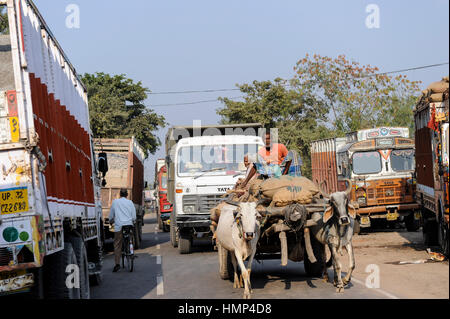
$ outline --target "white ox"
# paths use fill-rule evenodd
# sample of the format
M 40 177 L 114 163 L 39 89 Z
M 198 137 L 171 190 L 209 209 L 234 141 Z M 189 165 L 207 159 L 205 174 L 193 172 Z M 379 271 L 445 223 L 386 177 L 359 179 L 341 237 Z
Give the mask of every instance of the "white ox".
M 231 254 L 231 259 L 234 270 L 234 288 L 238 288 L 242 287 L 237 271 L 237 264 L 239 264 L 244 284 L 244 299 L 250 299 L 251 288 L 250 277 L 252 264 L 256 251 L 256 247 L 260 234 L 260 221 L 262 217 L 256 209 L 257 203 L 253 202 L 243 202 L 226 205 L 222 208 L 216 232 L 219 250 L 223 248 Z M 248 263 L 246 268 L 244 262 L 249 257 Z

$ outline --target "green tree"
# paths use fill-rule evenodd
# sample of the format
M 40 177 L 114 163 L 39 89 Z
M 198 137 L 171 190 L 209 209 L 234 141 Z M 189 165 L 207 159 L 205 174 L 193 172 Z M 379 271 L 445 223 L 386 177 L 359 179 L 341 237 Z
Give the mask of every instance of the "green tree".
M 251 84 L 238 85 L 241 92 L 245 94 L 244 101 L 234 101 L 227 98 L 220 98 L 218 99 L 226 105 L 222 108 L 216 111 L 222 118 L 221 122 L 225 124 L 236 123 L 252 123 L 256 122 L 261 123 L 267 128 L 278 128 L 279 140 L 286 145 L 288 149 L 293 149 L 299 152 L 303 160 L 303 165 L 302 170 L 304 175 L 311 176 L 309 147 L 312 140 L 327 137 L 331 132 L 325 125 L 327 110 L 319 103 L 315 99 L 311 91 L 306 88 L 302 91 L 296 91 L 287 89 L 288 81 L 278 78 L 273 81 L 255 81 Z
M 4 6 L 0 5 L 0 34 L 7 34 L 9 33 L 9 29 L 8 18 L 6 10 L 6 6 Z
M 112 76 L 104 73 L 89 74 L 85 73 L 82 79 L 87 88 L 89 101 L 90 120 L 92 132 L 95 137 L 102 138 L 126 138 L 134 135 L 148 156 L 148 152 L 154 154 L 161 142 L 153 132 L 166 125 L 164 117 L 147 108 L 143 102 L 147 97 L 148 89 L 142 86 L 141 82 L 136 83 L 131 79 L 126 78 L 125 75 L 116 75 Z
M 312 58 L 307 54 L 304 59 L 300 60 L 294 68 L 296 75 L 291 82 L 294 87 L 301 90 L 306 86 L 314 90 L 316 99 L 329 109 L 332 128 L 340 135 L 352 131 L 379 126 L 400 125 L 410 127 L 413 123 L 413 108 L 415 96 L 419 93 L 418 81 L 409 81 L 405 75 L 399 75 L 394 77 L 378 73 L 379 69 L 370 65 L 361 65 L 357 62 L 347 60 L 343 54 L 334 59 L 315 54 Z

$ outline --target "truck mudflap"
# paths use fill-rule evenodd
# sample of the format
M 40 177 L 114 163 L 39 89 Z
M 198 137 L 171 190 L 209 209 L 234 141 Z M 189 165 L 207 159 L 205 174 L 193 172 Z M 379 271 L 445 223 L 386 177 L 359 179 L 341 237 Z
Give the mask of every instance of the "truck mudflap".
M 210 219 L 210 215 L 199 215 L 201 214 L 195 215 L 186 215 L 182 214 L 184 215 L 177 215 L 176 218 L 176 223 L 178 227 L 208 227 L 208 230 L 211 223 Z

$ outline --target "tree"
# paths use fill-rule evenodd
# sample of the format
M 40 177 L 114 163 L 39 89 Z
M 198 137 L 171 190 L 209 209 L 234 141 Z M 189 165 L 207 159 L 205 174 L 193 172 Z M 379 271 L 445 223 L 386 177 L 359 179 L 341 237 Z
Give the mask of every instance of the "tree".
M 244 101 L 234 101 L 227 98 L 219 98 L 219 100 L 225 104 L 225 107 L 216 111 L 222 118 L 222 123 L 226 124 L 237 123 L 262 123 L 266 129 L 274 128 L 278 128 L 280 142 L 284 143 L 288 149 L 297 150 L 301 155 L 303 162 L 303 174 L 310 177 L 310 162 L 309 145 L 312 140 L 326 137 L 330 133 L 323 123 L 326 121 L 327 110 L 319 103 L 315 99 L 311 91 L 306 88 L 302 91 L 287 90 L 287 81 L 277 77 L 273 82 L 269 81 L 255 81 L 250 85 L 248 84 L 238 85 L 241 92 L 245 94 Z
M 361 66 L 358 62 L 347 60 L 343 54 L 334 59 L 315 54 L 312 58 L 308 54 L 304 59 L 300 60 L 294 68 L 296 75 L 291 82 L 294 87 L 301 90 L 306 86 L 315 91 L 316 99 L 329 109 L 332 125 L 337 134 L 341 135 L 347 132 L 379 126 L 400 125 L 411 127 L 413 120 L 413 108 L 415 96 L 419 91 L 418 84 L 421 82 L 409 81 L 405 75 L 399 75 L 394 77 L 381 73 L 377 73 L 379 69 L 370 65 Z
M 351 131 L 381 126 L 406 126 L 413 130 L 413 108 L 419 82 L 409 81 L 403 74 L 395 77 L 376 73 L 379 69 L 369 65 L 361 66 L 355 61 L 350 62 L 342 54 L 335 59 L 315 55 L 312 59 L 308 55 L 298 62 L 294 68 L 295 76 L 289 81 L 278 78 L 273 81 L 255 81 L 251 84 L 238 85 L 241 92 L 245 94 L 242 101 L 234 101 L 227 98 L 218 98 L 225 106 L 217 111 L 224 123 L 241 123 L 260 122 L 267 128 L 279 128 L 279 140 L 289 148 L 300 152 L 304 164 L 301 170 L 305 176 L 311 178 L 310 153 L 310 142 L 318 139 L 342 136 Z
M 157 114 L 152 110 L 145 106 L 144 101 L 147 97 L 148 89 L 142 86 L 141 82 L 136 83 L 132 80 L 125 77 L 125 75 L 111 75 L 103 73 L 90 74 L 86 73 L 81 79 L 87 87 L 89 102 L 90 122 L 93 135 L 99 138 L 127 138 L 134 135 L 143 148 L 147 157 L 149 152 L 154 154 L 161 142 L 154 134 L 153 132 L 166 125 L 164 117 Z
M 7 34 L 9 33 L 9 29 L 8 18 L 6 10 L 6 6 L 0 5 L 0 34 Z

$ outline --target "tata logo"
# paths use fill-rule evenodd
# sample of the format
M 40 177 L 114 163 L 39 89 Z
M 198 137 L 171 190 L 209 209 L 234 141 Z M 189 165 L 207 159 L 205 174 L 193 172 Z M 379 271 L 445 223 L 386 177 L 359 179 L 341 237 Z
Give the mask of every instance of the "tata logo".
M 218 188 L 218 192 L 224 192 L 224 193 L 231 189 L 232 188 L 226 187 L 222 187 L 224 188 Z

